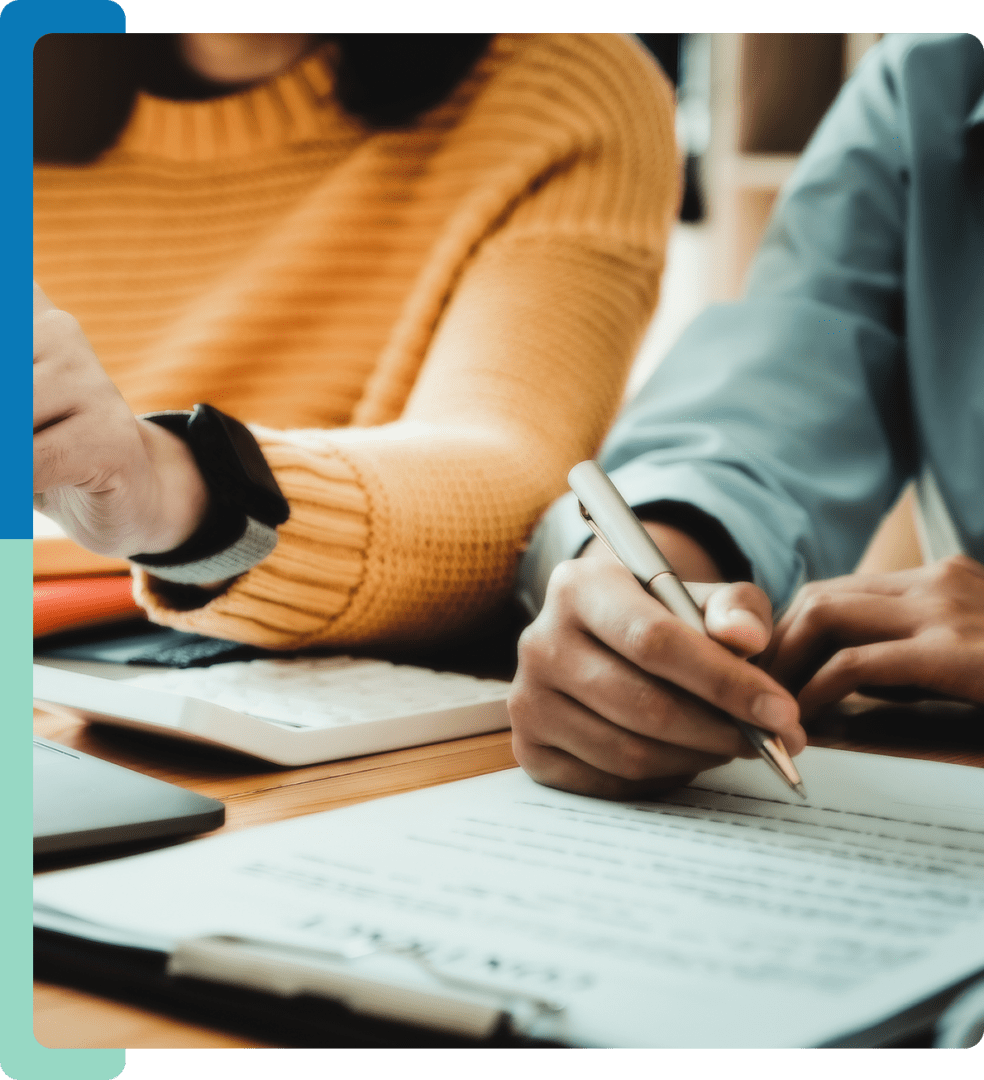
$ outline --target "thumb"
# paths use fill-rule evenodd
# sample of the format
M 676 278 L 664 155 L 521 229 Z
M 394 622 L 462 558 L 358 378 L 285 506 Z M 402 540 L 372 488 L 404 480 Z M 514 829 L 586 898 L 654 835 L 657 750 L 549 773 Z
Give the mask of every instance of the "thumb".
M 709 635 L 737 655 L 746 658 L 759 654 L 767 647 L 772 635 L 773 625 L 771 603 L 763 591 L 748 581 L 692 589 L 698 603 L 702 603 L 706 627 Z

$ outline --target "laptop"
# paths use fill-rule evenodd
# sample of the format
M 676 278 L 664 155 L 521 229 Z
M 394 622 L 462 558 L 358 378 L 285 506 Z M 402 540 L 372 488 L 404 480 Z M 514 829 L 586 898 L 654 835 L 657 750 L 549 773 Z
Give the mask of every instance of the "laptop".
M 36 736 L 33 741 L 34 816 L 34 856 L 150 839 L 184 835 L 215 829 L 224 823 L 225 808 L 223 803 Z

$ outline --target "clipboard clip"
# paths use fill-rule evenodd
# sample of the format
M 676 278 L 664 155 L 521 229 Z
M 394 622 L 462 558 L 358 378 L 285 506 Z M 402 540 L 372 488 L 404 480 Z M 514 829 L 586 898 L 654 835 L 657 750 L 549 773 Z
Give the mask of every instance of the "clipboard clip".
M 543 1019 L 559 1017 L 566 1010 L 563 1004 L 545 998 L 451 975 L 432 964 L 420 947 L 367 942 L 342 950 L 322 950 L 231 935 L 210 935 L 180 941 L 167 959 L 167 974 L 251 988 L 284 997 L 311 995 L 339 1002 L 355 1013 L 393 1022 L 426 1027 L 479 1040 L 488 1039 L 505 1020 L 518 1033 L 529 1034 L 532 1026 Z M 432 988 L 395 984 L 378 974 L 358 973 L 348 968 L 361 959 L 380 956 L 405 959 L 437 985 Z

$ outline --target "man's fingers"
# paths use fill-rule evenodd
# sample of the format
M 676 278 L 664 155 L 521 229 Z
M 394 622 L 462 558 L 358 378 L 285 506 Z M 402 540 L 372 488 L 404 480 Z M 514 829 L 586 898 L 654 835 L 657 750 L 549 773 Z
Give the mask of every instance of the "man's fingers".
M 552 574 L 544 609 L 520 640 L 518 669 L 509 700 L 514 750 L 521 765 L 540 783 L 606 798 L 645 798 L 689 781 L 699 772 L 735 757 L 755 754 L 731 721 L 737 717 L 780 735 L 791 754 L 799 753 L 806 741 L 795 699 L 769 676 L 737 656 L 760 651 L 769 637 L 769 602 L 752 584 L 694 589 L 708 608 L 712 631 L 721 641 L 691 629 L 648 594 L 623 566 L 599 557 L 563 563 Z
M 967 700 L 984 701 L 984 646 L 972 651 L 961 651 L 943 634 L 933 635 L 927 634 L 916 638 L 881 642 L 845 648 L 836 653 L 805 685 L 799 696 L 804 715 L 812 714 L 863 687 L 918 687 L 928 691 Z
M 712 587 L 703 603 L 705 622 L 709 634 L 732 652 L 741 657 L 748 658 L 759 654 L 768 646 L 772 631 L 772 610 L 767 596 L 759 589 L 747 582 L 739 582 L 723 587 Z M 695 596 L 700 595 L 697 586 L 688 584 L 688 588 Z
M 610 774 L 583 761 L 561 749 L 544 745 L 526 746 L 521 736 L 514 732 L 513 737 L 514 754 L 527 773 L 540 784 L 591 797 L 618 800 L 655 798 L 662 792 L 683 786 L 695 777 L 696 771 L 673 776 L 630 780 Z
M 523 681 L 511 701 L 512 710 L 519 715 L 536 713 L 535 741 L 564 750 L 593 766 L 629 780 L 643 779 L 668 773 L 696 772 L 723 763 L 743 750 L 740 740 L 725 722 L 716 723 L 720 730 L 702 741 L 722 748 L 719 752 L 701 749 L 687 716 L 679 716 L 649 724 L 645 713 L 630 715 L 630 727 L 609 719 L 612 712 L 607 701 L 601 700 L 605 713 L 596 712 L 583 701 L 585 694 L 579 693 L 579 701 L 561 692 L 537 690 L 536 701 L 526 699 Z M 645 733 L 647 728 L 652 731 L 667 731 L 680 741 L 669 742 Z M 673 707 L 660 702 L 661 709 L 672 714 Z M 518 726 L 525 730 L 530 726 L 521 722 Z
M 902 597 L 874 594 L 857 594 L 817 591 L 799 600 L 776 627 L 772 641 L 760 661 L 762 667 L 782 684 L 795 690 L 842 648 L 910 637 L 918 626 L 916 609 Z
M 798 708 L 793 697 L 764 672 L 733 656 L 723 645 L 689 628 L 648 595 L 622 566 L 597 560 L 584 560 L 593 564 L 591 572 L 575 572 L 572 564 L 563 564 L 555 571 L 556 587 L 555 600 L 582 629 L 637 667 L 684 690 L 726 713 L 781 734 L 793 754 L 805 744 L 805 735 L 798 723 Z
M 916 567 L 908 569 L 874 573 L 853 573 L 816 581 L 804 585 L 797 594 L 794 605 L 817 593 L 840 593 L 857 596 L 900 596 L 923 579 L 925 574 L 925 567 Z
M 691 695 L 642 671 L 586 634 L 580 634 L 577 647 L 562 650 L 548 667 L 551 688 L 570 699 L 575 699 L 594 715 L 620 728 L 663 744 L 673 744 L 720 757 L 732 757 L 742 753 L 747 745 L 732 724 L 728 723 L 718 712 Z

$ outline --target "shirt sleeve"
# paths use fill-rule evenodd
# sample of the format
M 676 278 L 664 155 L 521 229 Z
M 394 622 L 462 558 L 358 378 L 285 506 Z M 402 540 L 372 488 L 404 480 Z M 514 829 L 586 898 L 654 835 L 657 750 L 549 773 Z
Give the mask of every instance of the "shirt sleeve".
M 686 501 L 720 521 L 751 565 L 755 580 L 782 609 L 803 581 L 851 571 L 880 519 L 913 471 L 916 457 L 904 352 L 905 238 L 909 196 L 909 151 L 899 71 L 907 42 L 888 39 L 868 56 L 824 119 L 782 195 L 752 269 L 744 299 L 707 309 L 689 328 L 611 432 L 599 460 L 633 506 L 664 499 Z M 585 537 L 567 496 L 549 514 L 528 550 L 520 575 L 520 592 L 530 610 L 539 605 L 552 564 L 575 553 Z

